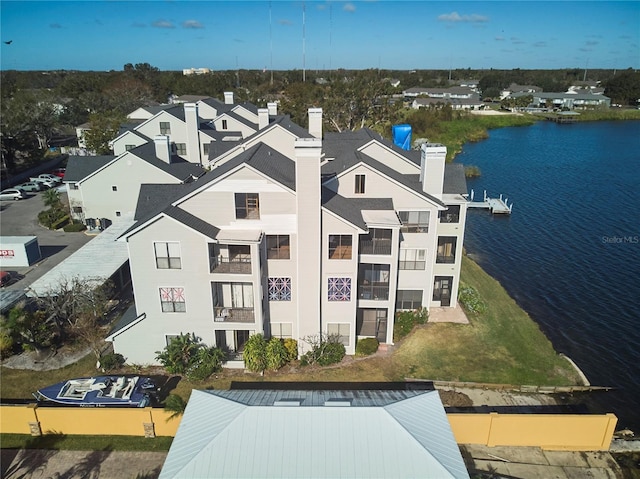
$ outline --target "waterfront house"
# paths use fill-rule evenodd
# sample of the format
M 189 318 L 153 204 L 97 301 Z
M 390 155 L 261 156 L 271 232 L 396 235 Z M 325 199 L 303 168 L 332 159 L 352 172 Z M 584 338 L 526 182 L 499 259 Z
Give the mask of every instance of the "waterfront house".
M 120 238 L 128 243 L 135 305 L 108 335 L 115 351 L 124 355 L 129 363 L 154 364 L 156 353 L 181 333 L 195 333 L 205 344 L 221 346 L 233 353 L 227 367 L 243 367 L 242 350 L 251 334 L 298 339 L 301 353 L 309 346 L 303 338 L 326 333 L 337 336 L 351 355 L 358 338 L 373 337 L 383 344 L 393 344 L 393 325 L 396 311 L 435 307 L 456 307 L 466 212 L 466 185 L 462 165 L 445 164 L 446 146 L 426 143 L 419 152 L 402 150 L 370 130 L 322 134 L 322 109 L 310 108 L 308 131 L 283 116 L 232 148 L 209 152 L 210 172 L 184 184 L 143 184 L 139 192 L 134 226 Z

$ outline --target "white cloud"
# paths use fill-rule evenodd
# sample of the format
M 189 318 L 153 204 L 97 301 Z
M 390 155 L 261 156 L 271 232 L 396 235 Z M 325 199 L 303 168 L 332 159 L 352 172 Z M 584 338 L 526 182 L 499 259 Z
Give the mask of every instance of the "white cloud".
M 346 3 L 343 8 L 344 11 L 350 12 L 354 12 L 356 11 L 356 7 L 354 4 L 350 3 Z
M 467 15 L 461 15 L 454 11 L 448 14 L 442 14 L 437 17 L 439 21 L 458 23 L 458 22 L 479 23 L 489 22 L 489 17 L 482 15 L 475 14 Z
M 152 26 L 158 28 L 166 28 L 170 29 L 176 27 L 171 22 L 163 20 L 158 20 L 154 22 L 153 21 Z
M 198 21 L 196 20 L 185 20 L 182 25 L 184 28 L 193 29 L 200 29 L 205 27 Z

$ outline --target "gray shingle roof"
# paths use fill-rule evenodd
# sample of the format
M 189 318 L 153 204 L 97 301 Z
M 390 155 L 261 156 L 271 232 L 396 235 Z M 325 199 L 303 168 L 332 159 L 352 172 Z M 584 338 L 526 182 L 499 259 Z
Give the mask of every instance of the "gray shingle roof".
M 77 182 L 82 180 L 115 159 L 115 155 L 107 155 L 103 156 L 69 156 L 65 173 L 64 182 Z
M 203 175 L 205 171 L 201 166 L 187 161 L 176 155 L 172 155 L 170 164 L 163 161 L 157 158 L 155 146 L 154 142 L 148 142 L 128 151 L 132 154 L 161 170 L 173 176 L 180 181 L 188 181 L 193 177 L 198 177 Z
M 220 229 L 208 223 L 178 207 L 173 206 L 169 206 L 162 211 L 172 218 L 185 225 L 201 233 L 207 237 L 213 239 L 215 239 L 220 230 Z
M 352 224 L 364 230 L 368 230 L 367 225 L 362 216 L 362 210 L 394 210 L 393 202 L 391 198 L 346 198 L 327 188 L 323 188 L 321 201 L 323 207 Z
M 445 166 L 443 190 L 443 193 L 448 194 L 459 194 L 464 195 L 468 194 L 465 174 L 463 165 L 456 163 L 447 163 Z

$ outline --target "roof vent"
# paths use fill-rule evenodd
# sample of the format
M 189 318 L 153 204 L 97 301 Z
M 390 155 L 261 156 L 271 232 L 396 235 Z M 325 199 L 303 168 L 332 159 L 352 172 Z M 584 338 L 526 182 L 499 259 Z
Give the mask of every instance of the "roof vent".
M 302 401 L 301 399 L 280 399 L 282 400 L 278 400 L 274 401 L 273 405 L 279 407 L 296 407 L 301 405 Z
M 336 398 L 332 399 L 329 399 L 324 402 L 324 406 L 331 407 L 348 407 L 352 405 L 352 403 L 353 399 L 349 398 Z

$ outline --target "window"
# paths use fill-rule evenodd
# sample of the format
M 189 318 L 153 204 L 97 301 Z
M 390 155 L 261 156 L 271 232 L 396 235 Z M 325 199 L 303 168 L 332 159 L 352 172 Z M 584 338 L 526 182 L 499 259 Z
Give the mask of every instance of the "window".
M 352 235 L 329 235 L 329 259 L 352 259 Z
M 206 157 L 208 157 L 209 153 L 209 149 L 210 145 L 209 143 L 205 143 L 204 145 L 203 143 L 203 155 Z
M 361 264 L 359 270 L 359 298 L 369 300 L 388 300 L 389 290 L 390 265 L 386 264 Z
M 358 309 L 356 319 L 356 335 L 361 336 L 376 337 L 380 343 L 385 343 L 387 340 L 387 309 Z
M 457 241 L 456 237 L 438 237 L 438 247 L 437 254 L 436 263 L 455 263 L 456 241 Z
M 187 152 L 186 143 L 177 143 L 175 144 L 176 148 L 176 154 L 180 156 L 186 156 L 187 154 Z
M 399 252 L 399 270 L 424 270 L 426 265 L 425 257 L 426 255 L 426 250 L 422 249 L 401 249 Z
M 368 254 L 389 255 L 391 254 L 392 230 L 388 229 L 371 228 L 367 234 L 360 236 L 359 250 L 360 254 Z
M 112 186 L 112 191 L 116 192 L 118 190 L 117 186 Z
M 355 193 L 358 194 L 364 194 L 365 192 L 365 175 L 355 175 Z
M 160 134 L 163 135 L 168 135 L 171 133 L 170 122 L 160 122 L 159 124 L 160 130 Z
M 290 240 L 289 235 L 266 235 L 267 251 L 267 259 L 290 259 Z
M 292 338 L 292 323 L 271 323 L 271 336 L 276 337 L 282 339 L 288 338 Z
M 422 300 L 423 290 L 398 290 L 396 297 L 396 310 L 413 310 L 418 309 L 422 307 Z
M 259 198 L 258 193 L 235 193 L 235 199 L 236 219 L 259 219 Z
M 268 282 L 268 295 L 269 301 L 291 301 L 291 278 L 283 277 L 269 277 Z
M 350 331 L 350 327 L 349 323 L 327 323 L 327 333 L 332 336 L 336 336 L 339 342 L 342 343 L 345 347 L 349 345 Z
M 329 277 L 328 280 L 328 301 L 351 301 L 351 278 L 337 277 L 333 278 Z
M 165 337 L 165 342 L 167 346 L 169 346 L 171 342 L 175 339 L 179 338 L 179 335 L 171 334 L 166 334 Z
M 82 207 L 77 206 L 73 206 L 75 207 L 72 207 L 72 212 L 75 214 L 81 214 L 83 212 Z
M 120 217 L 121 216 L 121 212 L 120 211 L 116 211 L 115 213 L 116 217 Z
M 429 224 L 430 215 L 430 211 L 400 211 L 399 216 L 402 223 L 401 231 L 408 233 L 427 233 Z
M 440 212 L 440 223 L 459 223 L 460 205 L 448 205 L 448 210 Z
M 160 288 L 160 295 L 162 312 L 186 312 L 186 304 L 184 294 L 184 288 Z
M 131 144 L 127 144 L 126 146 L 125 144 L 125 150 L 128 151 L 132 150 L 132 149 L 136 148 L 136 145 Z
M 222 122 L 222 128 L 223 130 L 227 130 L 228 126 L 227 120 L 225 119 L 223 119 Z
M 159 269 L 181 269 L 180 247 L 178 242 L 155 242 L 154 246 L 156 261 L 156 267 Z

